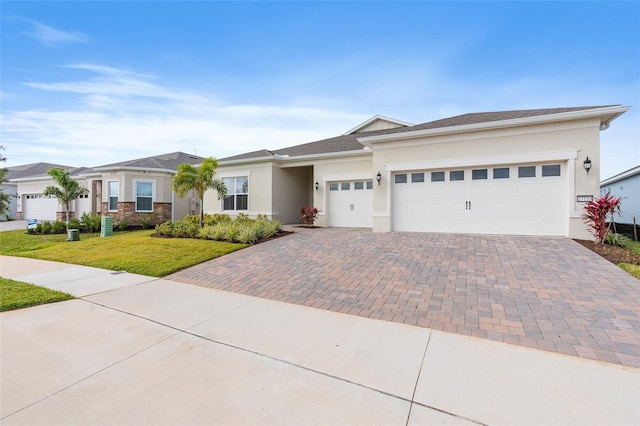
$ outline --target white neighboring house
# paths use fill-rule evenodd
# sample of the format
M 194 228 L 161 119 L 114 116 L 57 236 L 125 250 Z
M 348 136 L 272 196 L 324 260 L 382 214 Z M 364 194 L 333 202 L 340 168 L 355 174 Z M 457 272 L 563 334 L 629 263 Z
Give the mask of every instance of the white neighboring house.
M 621 216 L 615 217 L 615 222 L 627 225 L 633 225 L 635 217 L 636 224 L 640 224 L 640 165 L 635 167 L 604 180 L 600 184 L 600 192 L 601 196 L 609 192 L 613 195 L 622 197 L 621 206 Z
M 17 184 L 12 182 L 6 182 L 1 185 L 2 191 L 6 194 L 10 196 L 10 201 L 9 206 L 7 210 L 4 215 L 0 216 L 0 221 L 12 220 L 16 219 L 17 211 Z
M 298 212 L 302 206 L 314 206 L 321 211 L 315 225 L 335 227 L 365 227 L 377 232 L 397 231 L 562 236 L 586 239 L 591 238 L 581 217 L 584 201 L 599 194 L 600 132 L 606 130 L 612 121 L 630 108 L 622 105 L 607 105 L 476 113 L 466 114 L 416 125 L 380 116 L 375 116 L 345 133 L 331 138 L 271 151 L 266 149 L 219 159 L 218 175 L 225 183 L 229 192 L 224 200 L 218 200 L 215 191 L 208 191 L 203 202 L 207 213 L 247 214 L 251 216 L 263 214 L 286 223 L 301 223 Z M 588 174 L 584 167 L 588 156 L 592 166 Z

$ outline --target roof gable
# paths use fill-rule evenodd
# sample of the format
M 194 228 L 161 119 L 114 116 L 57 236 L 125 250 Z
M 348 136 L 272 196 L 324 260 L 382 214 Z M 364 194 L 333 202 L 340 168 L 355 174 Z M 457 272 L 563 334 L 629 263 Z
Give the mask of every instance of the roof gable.
M 361 133 L 373 131 L 393 129 L 396 128 L 413 126 L 413 124 L 395 119 L 386 117 L 380 115 L 376 115 L 360 124 L 354 128 L 343 134 L 343 136 L 352 134 L 357 133 Z

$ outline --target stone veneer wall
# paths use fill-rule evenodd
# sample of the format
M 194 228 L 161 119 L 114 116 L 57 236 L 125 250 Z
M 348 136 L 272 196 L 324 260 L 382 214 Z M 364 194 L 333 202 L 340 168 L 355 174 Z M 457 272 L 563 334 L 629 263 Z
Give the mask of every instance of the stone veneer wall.
M 141 226 L 140 215 L 147 215 L 150 213 L 138 212 L 135 211 L 135 202 L 118 202 L 118 212 L 108 212 L 108 204 L 104 201 L 102 204 L 102 210 L 107 215 L 120 218 L 126 220 L 130 226 Z M 155 212 L 154 224 L 160 224 L 165 222 L 171 220 L 172 203 L 156 203 L 154 205 L 154 214 Z
M 56 220 L 59 221 L 66 222 L 66 212 L 62 211 L 64 212 L 56 212 Z M 69 211 L 69 220 L 74 219 L 75 217 L 75 212 L 71 211 L 70 213 Z

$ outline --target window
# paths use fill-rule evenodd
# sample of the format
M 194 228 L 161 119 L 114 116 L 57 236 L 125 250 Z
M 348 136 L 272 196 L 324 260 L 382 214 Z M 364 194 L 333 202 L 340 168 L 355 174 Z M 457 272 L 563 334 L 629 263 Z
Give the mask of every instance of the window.
M 443 171 L 439 171 L 441 172 L 431 172 L 431 182 L 441 182 L 445 180 L 445 172 Z
M 109 181 L 108 184 L 108 211 L 117 211 L 118 204 L 119 188 L 119 181 Z
M 135 182 L 136 198 L 136 211 L 153 212 L 153 182 L 137 181 Z
M 366 189 L 371 190 L 369 189 L 373 189 L 373 181 L 367 181 L 366 184 Z
M 231 178 L 224 178 L 223 182 L 227 190 L 227 194 L 224 198 L 223 203 L 223 210 L 229 210 L 233 211 L 244 210 L 248 210 L 248 177 L 233 177 Z
M 561 171 L 559 163 L 558 165 L 543 165 L 542 168 L 542 175 L 543 177 L 552 176 L 561 176 Z
M 494 168 L 493 171 L 493 179 L 508 179 L 509 177 L 509 168 Z
M 396 174 L 394 178 L 396 180 L 394 180 L 396 184 L 407 183 L 407 174 Z
M 350 182 L 344 182 L 342 183 L 341 184 L 341 190 L 350 190 Z
M 340 188 L 339 187 L 338 183 L 330 183 L 329 189 L 331 190 L 329 191 L 336 191 Z
M 450 181 L 460 181 L 464 180 L 464 170 L 461 170 L 457 171 L 450 171 Z
M 521 166 L 519 167 L 518 168 L 518 177 L 520 178 L 535 177 L 536 175 L 535 166 Z
M 411 178 L 411 182 L 414 183 L 424 182 L 424 173 L 412 173 Z
M 487 169 L 475 169 L 477 170 L 472 170 L 472 180 L 486 180 L 488 175 L 487 173 Z
M 354 185 L 354 190 L 363 190 L 364 188 L 364 182 L 355 182 Z

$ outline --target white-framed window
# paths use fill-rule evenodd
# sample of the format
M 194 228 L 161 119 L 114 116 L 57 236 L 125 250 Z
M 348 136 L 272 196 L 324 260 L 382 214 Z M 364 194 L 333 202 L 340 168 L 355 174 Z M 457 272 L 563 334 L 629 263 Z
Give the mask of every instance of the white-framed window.
M 228 211 L 233 211 L 248 210 L 248 178 L 246 175 L 241 177 L 235 177 L 223 178 L 223 182 L 227 190 L 227 194 L 224 198 L 223 203 L 223 210 Z
M 136 212 L 153 212 L 153 199 L 154 181 L 134 181 L 135 193 L 135 208 Z
M 118 206 L 119 188 L 119 181 L 108 181 L 108 211 L 117 211 Z

